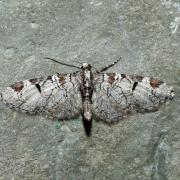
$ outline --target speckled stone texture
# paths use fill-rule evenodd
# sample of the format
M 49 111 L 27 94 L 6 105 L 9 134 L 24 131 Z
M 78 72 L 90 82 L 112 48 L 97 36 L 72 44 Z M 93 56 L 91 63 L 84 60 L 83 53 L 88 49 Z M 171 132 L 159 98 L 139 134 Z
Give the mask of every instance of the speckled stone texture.
M 93 137 L 87 138 L 84 133 L 83 127 L 80 119 L 56 123 L 44 116 L 31 116 L 13 111 L 0 104 L 0 180 L 107 180 L 178 180 L 180 176 L 180 52 L 180 2 L 176 0 L 102 0 L 94 0 L 88 1 L 82 0 L 0 0 L 0 90 L 12 83 L 20 80 L 49 75 L 59 72 L 72 72 L 76 69 L 56 64 L 44 58 L 46 56 L 53 57 L 64 62 L 78 65 L 83 62 L 91 63 L 96 68 L 103 66 L 112 62 L 122 55 L 122 61 L 108 72 L 113 72 L 151 76 L 162 80 L 175 87 L 176 96 L 174 100 L 157 112 L 149 114 L 138 114 L 127 118 L 117 124 L 109 126 L 101 122 L 93 121 Z

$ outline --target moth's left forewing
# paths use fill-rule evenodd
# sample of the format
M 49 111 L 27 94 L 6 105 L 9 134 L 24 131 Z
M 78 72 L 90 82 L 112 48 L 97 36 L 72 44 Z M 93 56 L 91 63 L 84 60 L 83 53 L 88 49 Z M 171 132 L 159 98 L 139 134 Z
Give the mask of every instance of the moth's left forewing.
M 168 86 L 163 82 L 153 78 L 134 75 L 129 75 L 113 73 L 109 73 L 105 74 L 99 74 L 95 83 L 93 99 L 93 103 L 94 111 L 101 119 L 112 122 L 122 118 L 125 115 L 130 114 L 136 112 L 149 112 L 158 110 L 161 104 L 174 97 L 174 92 L 173 88 Z
M 161 104 L 167 100 L 169 100 L 173 99 L 174 95 L 174 90 L 172 86 L 169 86 L 164 82 L 160 80 L 153 78 L 149 77 L 145 77 L 141 79 L 143 80 L 138 81 L 139 88 L 139 90 L 137 85 L 137 89 L 142 93 L 145 92 L 144 96 L 154 96 L 154 98 L 157 98 Z M 129 76 L 133 78 L 135 77 L 133 76 Z
M 94 79 L 94 90 L 92 98 L 92 109 L 95 119 L 99 119 L 104 121 L 107 122 L 113 122 L 117 121 L 123 117 L 123 114 L 120 108 L 118 109 L 114 108 L 114 106 L 122 102 L 120 98 L 117 99 L 116 97 L 120 97 L 121 95 L 121 90 L 117 86 L 114 88 L 115 92 L 114 90 L 113 96 L 111 91 L 112 87 L 112 86 L 116 80 L 116 75 L 115 73 L 107 74 L 103 73 L 99 73 L 98 75 L 97 73 Z M 115 90 L 116 88 L 119 90 Z M 117 102 L 118 100 L 119 102 L 119 103 Z

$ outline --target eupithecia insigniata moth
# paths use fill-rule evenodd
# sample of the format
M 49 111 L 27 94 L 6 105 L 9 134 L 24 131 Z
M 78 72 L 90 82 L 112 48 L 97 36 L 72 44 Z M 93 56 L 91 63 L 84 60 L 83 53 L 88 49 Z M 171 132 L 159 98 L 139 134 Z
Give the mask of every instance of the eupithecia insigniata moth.
M 116 64 L 119 60 L 101 69 L 93 71 L 91 64 L 83 63 L 81 68 L 73 65 L 69 65 L 80 69 L 78 71 L 73 73 L 67 74 L 58 73 L 54 75 L 43 78 L 42 77 L 23 81 L 19 81 L 8 87 L 0 94 L 2 102 L 13 109 L 33 114 L 36 113 L 47 113 L 60 120 L 71 119 L 81 115 L 83 120 L 85 131 L 87 135 L 91 134 L 92 117 L 97 118 L 110 123 L 121 120 L 126 115 L 138 112 L 150 112 L 157 111 L 161 104 L 174 97 L 174 92 L 173 88 L 168 86 L 162 81 L 149 77 L 144 77 L 136 75 L 130 75 L 114 73 L 102 73 L 106 70 Z M 60 63 L 66 65 L 68 64 L 62 63 Z M 54 61 L 56 60 L 49 58 Z

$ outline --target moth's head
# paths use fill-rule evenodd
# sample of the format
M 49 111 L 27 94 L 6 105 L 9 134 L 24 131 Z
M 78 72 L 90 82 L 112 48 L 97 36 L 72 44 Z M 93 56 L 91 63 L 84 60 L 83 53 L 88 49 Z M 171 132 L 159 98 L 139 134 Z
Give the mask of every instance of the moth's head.
M 81 68 L 81 69 L 86 70 L 91 70 L 92 66 L 91 65 L 87 63 L 83 63 L 82 67 Z

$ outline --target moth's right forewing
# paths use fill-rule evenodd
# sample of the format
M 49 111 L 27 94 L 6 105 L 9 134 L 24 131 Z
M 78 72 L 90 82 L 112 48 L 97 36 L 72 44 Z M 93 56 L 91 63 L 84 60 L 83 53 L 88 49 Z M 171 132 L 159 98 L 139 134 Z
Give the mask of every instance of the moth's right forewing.
M 32 114 L 37 113 L 41 113 L 43 112 L 52 114 L 55 117 L 62 119 L 68 119 L 80 114 L 81 108 L 81 97 L 79 89 L 79 85 L 78 74 L 56 74 L 45 78 L 37 78 L 23 81 L 15 83 L 4 90 L 1 94 L 1 98 L 4 103 L 11 108 L 23 112 L 31 113 Z

